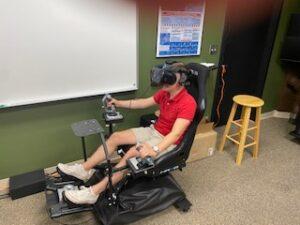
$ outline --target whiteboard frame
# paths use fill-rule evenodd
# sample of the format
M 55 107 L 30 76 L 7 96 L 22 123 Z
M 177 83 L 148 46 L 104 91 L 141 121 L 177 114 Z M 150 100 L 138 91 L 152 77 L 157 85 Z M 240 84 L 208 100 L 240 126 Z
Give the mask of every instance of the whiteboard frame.
M 92 97 L 103 95 L 109 93 L 115 93 L 124 92 L 135 91 L 139 89 L 137 88 L 134 88 L 130 89 L 117 89 L 110 92 L 105 91 L 90 93 L 83 95 L 67 95 L 61 98 L 50 98 L 34 99 L 22 101 L 18 101 L 6 104 L 0 105 L 0 109 L 8 108 L 13 107 L 30 105 L 46 103 L 61 101 L 68 100 L 83 98 Z

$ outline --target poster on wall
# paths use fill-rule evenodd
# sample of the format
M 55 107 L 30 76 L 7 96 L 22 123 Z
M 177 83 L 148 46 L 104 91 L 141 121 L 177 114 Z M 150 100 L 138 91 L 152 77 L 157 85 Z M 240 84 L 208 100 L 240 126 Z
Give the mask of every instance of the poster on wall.
M 203 0 L 200 5 L 189 7 L 179 11 L 179 10 L 174 11 L 166 10 L 160 7 L 159 12 L 158 25 L 157 40 L 157 44 L 156 57 L 186 56 L 200 55 L 202 36 L 204 16 L 205 8 L 205 3 Z

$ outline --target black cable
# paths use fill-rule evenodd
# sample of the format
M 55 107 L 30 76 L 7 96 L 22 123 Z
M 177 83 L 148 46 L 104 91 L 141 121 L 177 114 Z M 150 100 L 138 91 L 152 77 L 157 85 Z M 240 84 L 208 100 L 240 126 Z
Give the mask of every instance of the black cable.
M 0 200 L 2 200 L 10 197 L 10 195 L 8 194 L 3 194 L 1 195 L 0 196 Z
M 144 97 L 144 95 L 148 92 L 151 87 L 151 85 L 149 85 L 140 95 L 135 97 L 134 99 L 130 100 L 130 103 L 128 108 L 131 109 L 131 102 L 134 100 L 138 99 L 142 97 Z
M 150 90 L 151 86 L 150 84 L 141 94 L 130 100 L 128 101 L 130 101 L 129 104 L 128 111 L 124 114 L 124 118 L 126 118 L 128 115 L 129 114 L 133 112 L 129 109 L 131 109 L 132 101 L 133 101 L 139 98 L 144 97 L 145 94 Z

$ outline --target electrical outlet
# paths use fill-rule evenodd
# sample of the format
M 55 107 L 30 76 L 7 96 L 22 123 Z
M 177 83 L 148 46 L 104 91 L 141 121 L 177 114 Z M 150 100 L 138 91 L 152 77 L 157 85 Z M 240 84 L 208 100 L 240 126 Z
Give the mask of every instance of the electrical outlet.
M 214 147 L 213 149 L 212 147 L 208 149 L 208 155 L 211 156 L 212 156 L 214 152 Z
M 211 44 L 209 48 L 209 54 L 211 55 L 215 55 L 217 52 L 217 45 Z

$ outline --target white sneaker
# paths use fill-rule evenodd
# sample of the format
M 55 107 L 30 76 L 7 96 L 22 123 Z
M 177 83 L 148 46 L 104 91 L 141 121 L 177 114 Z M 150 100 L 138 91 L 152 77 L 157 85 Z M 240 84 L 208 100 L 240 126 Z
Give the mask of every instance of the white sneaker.
M 93 193 L 91 187 L 87 188 L 82 186 L 80 190 L 68 190 L 64 192 L 64 195 L 67 199 L 68 200 L 75 204 L 81 204 L 79 205 L 89 204 L 95 204 L 99 196 Z
M 77 178 L 83 181 L 85 181 L 91 178 L 95 171 L 94 169 L 87 171 L 83 168 L 82 164 L 67 165 L 65 164 L 59 163 L 57 166 L 59 170 L 66 174 Z

